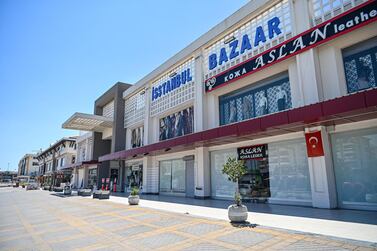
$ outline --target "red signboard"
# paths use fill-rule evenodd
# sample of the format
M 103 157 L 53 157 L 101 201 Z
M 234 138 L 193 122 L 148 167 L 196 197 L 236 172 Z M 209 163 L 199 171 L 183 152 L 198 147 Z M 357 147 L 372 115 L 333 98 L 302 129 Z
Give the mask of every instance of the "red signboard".
M 324 156 L 324 152 L 321 134 L 321 131 L 314 131 L 316 132 L 305 133 L 306 142 L 307 150 L 308 157 L 315 157 Z

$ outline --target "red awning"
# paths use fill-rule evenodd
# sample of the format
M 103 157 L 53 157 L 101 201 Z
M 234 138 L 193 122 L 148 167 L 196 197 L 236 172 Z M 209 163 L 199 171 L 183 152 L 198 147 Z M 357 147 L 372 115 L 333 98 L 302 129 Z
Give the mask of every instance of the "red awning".
M 326 101 L 260 117 L 195 133 L 156 143 L 133 149 L 125 150 L 105 155 L 99 158 L 100 162 L 112 160 L 125 159 L 130 159 L 147 155 L 154 155 L 194 149 L 196 147 L 205 146 L 205 147 L 225 144 L 266 137 L 294 132 L 303 131 L 305 127 L 338 125 L 377 118 L 377 89 L 373 89 Z
M 62 169 L 73 168 L 83 166 L 97 164 L 100 162 L 96 160 L 91 160 L 89 161 L 84 161 L 71 164 L 68 165 L 63 167 Z

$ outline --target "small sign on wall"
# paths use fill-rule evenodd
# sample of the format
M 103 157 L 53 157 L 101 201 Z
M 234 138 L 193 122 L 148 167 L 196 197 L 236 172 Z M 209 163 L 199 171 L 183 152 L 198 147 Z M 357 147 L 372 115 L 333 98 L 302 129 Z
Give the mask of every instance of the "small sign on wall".
M 307 150 L 308 157 L 317 157 L 324 156 L 324 152 L 322 140 L 321 131 L 314 131 L 316 132 L 305 133 L 306 142 Z
M 238 155 L 238 159 L 241 160 L 258 159 L 262 159 L 267 158 L 268 153 L 267 152 L 267 144 L 263 144 L 265 145 L 259 145 L 243 147 L 237 149 Z

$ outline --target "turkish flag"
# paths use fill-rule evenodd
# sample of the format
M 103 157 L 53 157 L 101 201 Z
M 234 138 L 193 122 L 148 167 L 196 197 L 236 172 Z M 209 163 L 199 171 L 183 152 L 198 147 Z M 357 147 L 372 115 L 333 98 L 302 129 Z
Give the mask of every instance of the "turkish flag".
M 305 133 L 306 142 L 307 150 L 308 157 L 315 157 L 324 156 L 324 152 L 322 140 L 321 131 L 314 131 L 316 132 Z

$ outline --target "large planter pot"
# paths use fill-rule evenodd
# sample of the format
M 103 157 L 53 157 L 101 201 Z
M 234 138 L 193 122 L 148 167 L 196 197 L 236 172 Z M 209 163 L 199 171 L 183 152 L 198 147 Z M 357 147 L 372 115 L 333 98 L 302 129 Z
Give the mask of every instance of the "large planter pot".
M 110 191 L 100 191 L 102 192 L 98 195 L 98 199 L 102 200 L 103 199 L 109 199 L 110 197 Z
M 241 205 L 239 206 L 235 204 L 228 206 L 228 217 L 231 222 L 240 223 L 240 222 L 244 222 L 247 220 L 248 216 L 248 210 L 246 206 L 245 205 Z
M 72 194 L 72 190 L 70 186 L 66 186 L 65 188 L 64 186 L 63 193 L 65 195 L 71 195 Z
M 129 205 L 138 205 L 139 203 L 139 196 L 137 195 L 133 196 L 131 195 L 128 197 L 128 201 Z

